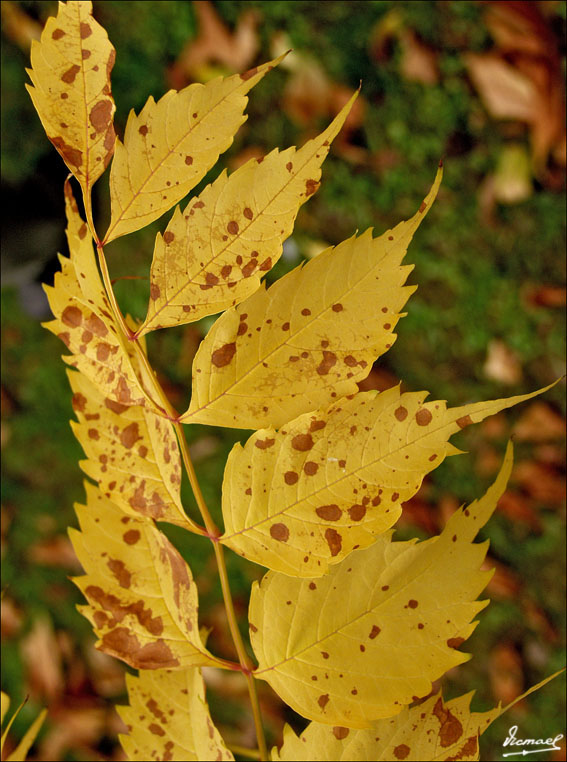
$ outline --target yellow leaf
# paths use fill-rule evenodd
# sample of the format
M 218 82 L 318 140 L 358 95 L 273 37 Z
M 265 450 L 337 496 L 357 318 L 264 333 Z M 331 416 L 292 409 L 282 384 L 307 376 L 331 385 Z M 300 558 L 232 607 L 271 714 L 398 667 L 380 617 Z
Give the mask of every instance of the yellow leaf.
M 13 751 L 6 757 L 4 757 L 4 745 L 12 725 L 27 700 L 27 697 L 15 711 L 2 734 L 0 745 L 0 751 L 2 759 L 6 759 L 6 762 L 24 762 L 30 748 L 35 741 L 47 714 L 47 709 L 42 710 L 38 716 L 27 730 L 19 743 Z M 5 716 L 9 708 L 10 702 L 10 697 L 2 691 L 1 696 L 2 701 L 1 712 L 1 723 L 3 724 Z
M 228 177 L 225 172 L 197 198 L 191 200 L 183 213 L 177 208 L 163 236 L 157 236 L 151 273 L 150 300 L 147 317 L 139 333 L 143 334 L 155 329 L 195 321 L 204 316 L 220 312 L 242 301 L 258 288 L 262 275 L 274 265 L 281 255 L 283 242 L 291 233 L 298 208 L 318 189 L 322 163 L 328 154 L 330 143 L 339 131 L 356 97 L 356 92 L 328 128 L 319 136 L 298 150 L 291 148 L 281 153 L 275 150 L 263 159 L 251 160 Z
M 181 418 L 185 422 L 255 429 L 270 425 L 278 427 L 298 415 L 330 403 L 332 399 L 359 391 L 356 382 L 366 377 L 375 359 L 389 348 L 396 338 L 393 332 L 403 306 L 415 288 L 403 285 L 412 267 L 400 265 L 410 240 L 436 195 L 441 179 L 441 168 L 430 192 L 415 216 L 374 240 L 371 229 L 323 252 L 304 266 L 300 266 L 279 280 L 267 292 L 263 286 L 244 302 L 226 311 L 215 323 L 200 346 L 193 364 L 193 389 L 190 407 Z
M 68 370 L 68 375 L 73 394 L 72 405 L 80 423 L 71 422 L 73 431 L 89 459 L 80 463 L 84 472 L 98 483 L 102 493 L 128 514 L 138 518 L 145 516 L 155 520 L 170 522 L 191 530 L 194 524 L 185 513 L 180 499 L 181 467 L 179 449 L 171 422 L 140 406 L 126 406 L 104 397 L 84 375 Z
M 115 154 L 110 173 L 111 219 L 105 238 L 105 243 L 149 224 L 181 200 L 202 178 L 215 163 L 219 155 L 231 145 L 234 135 L 246 118 L 243 114 L 247 101 L 246 93 L 285 56 L 280 57 L 244 73 L 225 78 L 218 78 L 205 84 L 193 84 L 178 92 L 171 90 L 156 103 L 151 96 L 138 116 L 131 110 L 123 142 L 116 140 Z
M 34 86 L 26 86 L 49 138 L 81 185 L 85 197 L 107 166 L 114 150 L 115 136 L 113 121 L 115 107 L 110 88 L 110 75 L 115 59 L 115 51 L 108 39 L 106 31 L 93 19 L 91 0 L 72 1 L 65 3 L 60 2 L 57 18 L 49 17 L 41 36 L 41 41 L 32 41 L 31 56 L 32 69 L 27 70 Z
M 175 548 L 151 522 L 135 519 L 124 514 L 93 485 L 86 483 L 87 506 L 75 505 L 82 531 L 70 529 L 70 535 L 76 554 L 87 574 L 74 580 L 90 604 L 79 608 L 92 624 L 99 639 L 97 647 L 139 669 L 151 669 L 209 665 L 221 666 L 220 662 L 206 650 L 199 635 L 197 589 L 188 566 Z
M 65 184 L 65 200 L 67 220 L 66 232 L 71 258 L 60 257 L 62 272 L 55 274 L 54 287 L 44 286 L 55 319 L 42 325 L 63 341 L 73 355 L 62 358 L 69 364 L 79 370 L 94 382 L 104 396 L 122 405 L 141 405 L 156 409 L 138 378 L 134 368 L 127 343 L 113 316 L 96 264 L 91 237 L 86 224 L 80 217 L 69 180 Z
M 285 702 L 302 715 L 325 724 L 363 728 L 375 720 L 397 715 L 405 705 L 430 692 L 432 681 L 469 657 L 455 649 L 475 630 L 474 616 L 488 603 L 475 601 L 491 576 L 491 572 L 480 570 L 488 543 L 473 544 L 472 539 L 489 518 L 505 488 L 512 466 L 512 449 L 510 444 L 500 473 L 484 497 L 452 515 L 441 535 L 424 542 L 392 542 L 390 534 L 380 536 L 370 548 L 356 551 L 339 565 L 332 566 L 327 576 L 309 581 L 270 571 L 252 590 L 250 609 L 251 641 L 259 663 L 255 676 L 267 681 Z
M 248 559 L 292 576 L 317 577 L 327 573 L 329 564 L 337 564 L 356 548 L 368 547 L 377 536 L 393 526 L 402 512 L 402 504 L 416 494 L 425 475 L 440 465 L 446 456 L 455 453 L 449 437 L 464 427 L 539 394 L 544 390 L 525 395 L 447 409 L 445 401 L 424 402 L 426 392 L 400 394 L 399 386 L 380 393 L 365 392 L 335 403 L 326 410 L 302 415 L 277 432 L 273 428 L 257 431 L 243 447 L 236 443 L 227 461 L 223 484 L 223 514 L 226 528 L 221 542 Z
M 445 702 L 440 691 L 419 705 L 404 708 L 398 715 L 375 722 L 367 729 L 351 729 L 340 726 L 332 727 L 313 721 L 298 738 L 288 725 L 284 729 L 284 743 L 279 753 L 274 747 L 272 754 L 273 762 L 308 759 L 314 762 L 368 762 L 382 760 L 405 760 L 409 762 L 420 762 L 427 759 L 432 762 L 471 761 L 479 759 L 479 738 L 493 722 L 501 716 L 515 703 L 539 688 L 559 674 L 559 672 L 545 679 L 527 691 L 506 707 L 498 706 L 486 712 L 471 712 L 470 704 L 474 691 L 449 701 Z
M 205 696 L 205 688 L 201 672 L 197 667 L 181 670 L 141 670 L 138 677 L 127 674 L 126 679 L 130 705 L 117 707 L 118 713 L 129 728 L 129 735 L 121 735 L 120 740 L 129 760 L 144 762 L 151 759 L 164 759 L 182 762 L 193 760 L 234 760 L 233 755 L 226 747 L 220 735 L 212 722 Z

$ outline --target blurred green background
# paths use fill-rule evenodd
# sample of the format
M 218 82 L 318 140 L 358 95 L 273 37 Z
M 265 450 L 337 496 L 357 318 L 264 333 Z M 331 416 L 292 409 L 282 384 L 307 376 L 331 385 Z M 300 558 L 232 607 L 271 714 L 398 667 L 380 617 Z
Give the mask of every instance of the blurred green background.
M 409 248 L 407 261 L 416 264 L 409 281 L 420 286 L 410 300 L 393 349 L 376 364 L 363 388 L 384 389 L 402 380 L 404 390 L 425 390 L 453 405 L 528 392 L 553 382 L 565 373 L 565 2 L 334 2 L 137 2 L 107 2 L 93 2 L 95 16 L 118 51 L 112 82 L 119 136 L 131 107 L 139 111 L 148 96 L 253 66 L 291 47 L 294 52 L 251 92 L 247 120 L 230 148 L 195 193 L 220 173 L 274 148 L 298 144 L 322 130 L 362 81 L 361 97 L 323 167 L 322 188 L 300 212 L 294 234 L 285 244 L 283 257 L 266 279 L 270 282 L 326 246 L 372 226 L 379 233 L 414 213 L 431 184 L 441 157 L 446 171 L 437 201 Z M 2 686 L 16 702 L 31 697 L 13 728 L 16 739 L 42 706 L 49 706 L 48 720 L 33 753 L 40 760 L 122 760 L 115 734 L 122 728 L 111 706 L 125 701 L 122 665 L 95 651 L 89 624 L 75 610 L 82 598 L 68 578 L 80 572 L 65 533 L 75 522 L 72 505 L 85 495 L 77 461 L 83 456 L 67 422 L 73 417 L 60 342 L 39 325 L 50 316 L 39 282 L 52 282 L 58 251 L 66 253 L 62 191 L 66 168 L 46 138 L 25 89 L 30 43 L 56 8 L 55 2 L 3 2 L 2 53 L 2 565 Z M 516 465 L 508 493 L 486 531 L 497 572 L 487 591 L 492 602 L 467 646 L 474 658 L 441 681 L 449 698 L 475 688 L 474 710 L 506 702 L 565 663 L 565 381 L 541 398 L 462 432 L 454 442 L 469 454 L 448 460 L 426 480 L 418 495 L 407 505 L 398 538 L 437 534 L 454 508 L 482 494 L 497 472 L 508 437 L 516 436 Z M 528 699 L 490 728 L 481 741 L 481 759 L 499 759 L 509 726 L 517 723 L 519 737 L 553 737 L 564 730 L 564 675 Z M 149 354 L 175 408 L 184 410 L 190 395 L 191 362 L 213 318 L 148 336 Z M 162 526 L 187 558 L 200 588 L 201 623 L 212 628 L 210 649 L 231 658 L 213 560 L 206 544 Z M 250 433 L 193 426 L 187 432 L 203 491 L 218 521 L 223 466 L 231 446 Z M 210 675 L 209 698 L 213 714 L 227 740 L 250 746 L 254 739 L 242 680 Z M 152 226 L 111 244 L 107 251 L 112 277 L 147 275 L 156 231 L 164 228 L 167 215 Z M 228 552 L 234 596 L 244 626 L 250 583 L 263 571 Z M 262 697 L 269 743 L 278 743 L 284 720 L 301 730 L 302 722 L 263 686 Z M 148 280 L 118 280 L 115 289 L 123 310 L 144 317 Z M 109 215 L 106 174 L 95 187 L 95 212 L 102 231 Z M 537 759 L 565 759 L 558 752 Z

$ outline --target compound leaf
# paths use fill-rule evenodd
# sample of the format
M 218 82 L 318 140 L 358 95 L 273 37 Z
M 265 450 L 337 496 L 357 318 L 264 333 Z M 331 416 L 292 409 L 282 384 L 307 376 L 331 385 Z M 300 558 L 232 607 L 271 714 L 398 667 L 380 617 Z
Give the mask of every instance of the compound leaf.
M 398 386 L 381 393 L 371 392 L 361 393 L 335 403 L 325 410 L 302 415 L 277 432 L 273 428 L 257 431 L 243 447 L 236 443 L 228 458 L 223 483 L 223 514 L 226 528 L 221 542 L 248 559 L 292 576 L 317 577 L 327 573 L 329 564 L 337 564 L 356 548 L 368 547 L 376 537 L 393 526 L 402 512 L 402 504 L 416 494 L 425 476 L 456 450 L 448 441 L 450 436 L 466 426 L 539 394 L 542 390 L 526 395 L 450 408 L 442 401 L 423 402 L 427 393 L 401 393 Z
M 54 287 L 44 286 L 55 319 L 42 325 L 63 341 L 73 355 L 62 358 L 69 364 L 79 370 L 94 382 L 104 396 L 121 405 L 140 405 L 157 409 L 136 374 L 128 345 L 115 320 L 97 269 L 92 242 L 86 223 L 81 219 L 69 180 L 65 184 L 65 201 L 67 220 L 66 232 L 70 253 L 70 258 L 60 256 L 62 270 L 54 276 Z
M 117 706 L 118 713 L 129 728 L 129 735 L 121 735 L 120 740 L 129 760 L 144 762 L 151 759 L 159 759 L 183 762 L 191 760 L 234 760 L 233 755 L 226 747 L 218 731 L 213 725 L 205 697 L 205 688 L 200 668 L 190 668 L 181 670 L 141 670 L 137 678 L 127 673 L 126 678 L 130 706 Z
M 128 514 L 139 518 L 143 516 L 156 520 L 169 522 L 190 529 L 195 525 L 185 513 L 180 499 L 181 467 L 179 449 L 171 422 L 140 406 L 126 406 L 104 397 L 87 377 L 74 371 L 67 371 L 73 394 L 72 404 L 79 422 L 71 422 L 72 429 L 89 459 L 80 463 L 84 472 L 98 483 L 102 493 Z
M 34 86 L 26 86 L 49 138 L 81 185 L 85 197 L 107 166 L 114 151 L 115 135 L 113 124 L 115 105 L 111 94 L 110 75 L 115 59 L 115 51 L 108 39 L 106 31 L 93 19 L 91 0 L 71 1 L 64 3 L 60 2 L 57 18 L 49 17 L 39 41 L 32 41 L 31 56 L 32 68 L 27 70 Z
M 87 506 L 75 505 L 81 531 L 69 530 L 74 549 L 86 573 L 74 580 L 90 604 L 79 608 L 92 624 L 99 639 L 97 647 L 139 669 L 153 669 L 221 664 L 205 648 L 199 635 L 197 589 L 188 566 L 169 540 L 147 519 L 139 520 L 124 514 L 93 485 L 86 482 Z
M 392 542 L 391 535 L 381 535 L 371 547 L 355 552 L 339 565 L 332 566 L 325 577 L 313 580 L 299 579 L 270 571 L 252 590 L 250 609 L 251 642 L 259 663 L 255 676 L 266 680 L 287 704 L 304 716 L 325 724 L 357 728 L 368 727 L 372 721 L 396 715 L 408 704 L 431 691 L 431 682 L 469 657 L 456 649 L 475 630 L 474 616 L 488 603 L 475 601 L 492 574 L 480 570 L 488 545 L 471 542 L 489 518 L 505 488 L 512 466 L 512 449 L 510 444 L 500 473 L 483 498 L 452 515 L 441 535 L 424 542 Z
M 243 114 L 247 101 L 246 93 L 269 71 L 281 61 L 284 56 L 280 57 L 244 73 L 225 78 L 218 78 L 205 84 L 193 84 L 178 92 L 171 90 L 156 103 L 151 96 L 137 117 L 132 109 L 128 119 L 123 143 L 117 139 L 110 177 L 111 209 L 111 221 L 105 237 L 105 243 L 149 224 L 181 200 L 202 178 L 215 163 L 219 155 L 231 145 L 234 135 L 246 118 Z
M 298 150 L 291 148 L 281 153 L 275 150 L 263 159 L 251 160 L 228 177 L 225 172 L 197 198 L 193 198 L 182 214 L 177 208 L 164 234 L 157 236 L 151 272 L 150 300 L 146 319 L 139 333 L 143 334 L 155 329 L 195 321 L 206 315 L 218 313 L 242 301 L 258 288 L 262 275 L 274 265 L 281 255 L 283 242 L 291 233 L 299 207 L 318 189 L 322 163 L 328 154 L 330 143 L 339 131 L 350 110 L 355 94 L 325 131 Z
M 357 382 L 366 377 L 375 359 L 389 348 L 396 338 L 393 332 L 403 306 L 415 288 L 403 285 L 412 267 L 399 266 L 410 240 L 436 195 L 441 179 L 441 168 L 430 192 L 414 216 L 374 240 L 371 230 L 328 249 L 304 266 L 300 266 L 279 280 L 266 291 L 263 286 L 241 304 L 226 311 L 215 323 L 200 346 L 193 363 L 193 389 L 190 407 L 182 417 L 185 422 L 255 429 L 271 425 L 278 427 L 298 415 L 330 403 L 332 399 L 357 392 Z

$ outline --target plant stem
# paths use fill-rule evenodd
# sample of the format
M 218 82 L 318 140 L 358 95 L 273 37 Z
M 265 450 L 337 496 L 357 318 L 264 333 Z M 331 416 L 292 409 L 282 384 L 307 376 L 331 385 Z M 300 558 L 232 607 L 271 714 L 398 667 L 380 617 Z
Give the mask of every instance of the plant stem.
M 259 749 L 259 759 L 268 761 L 269 757 L 263 729 L 255 680 L 252 674 L 254 666 L 246 650 L 239 630 L 230 588 L 223 547 L 219 542 L 220 532 L 211 516 L 203 496 L 190 455 L 183 425 L 177 420 L 179 416 L 169 401 L 152 368 L 147 357 L 134 333 L 128 328 L 115 297 L 102 245 L 91 223 L 91 231 L 96 241 L 100 268 L 105 288 L 117 321 L 125 337 L 132 342 L 139 358 L 151 380 L 154 390 L 161 402 L 164 410 L 174 424 L 184 465 L 200 512 L 206 527 L 206 531 L 188 518 L 188 521 L 197 533 L 208 536 L 213 545 L 217 563 L 226 613 L 230 631 L 240 664 L 240 668 L 246 679 L 255 725 Z M 153 406 L 160 407 L 150 398 Z M 232 663 L 218 659 L 226 664 Z

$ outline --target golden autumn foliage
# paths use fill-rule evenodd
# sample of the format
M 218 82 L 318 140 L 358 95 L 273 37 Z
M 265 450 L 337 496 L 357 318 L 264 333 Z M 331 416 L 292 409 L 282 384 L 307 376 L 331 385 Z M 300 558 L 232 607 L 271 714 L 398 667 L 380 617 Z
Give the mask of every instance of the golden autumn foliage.
M 414 286 L 404 285 L 412 267 L 402 263 L 412 238 L 434 201 L 442 179 L 442 167 L 414 216 L 376 237 L 371 228 L 323 252 L 267 288 L 261 278 L 277 262 L 300 207 L 319 189 L 322 165 L 358 94 L 354 93 L 324 132 L 304 144 L 251 160 L 229 175 L 225 171 L 198 195 L 177 206 L 213 166 L 244 121 L 248 93 L 283 57 L 236 75 L 166 93 L 157 103 L 150 97 L 138 115 L 131 111 L 123 139 L 115 137 L 110 76 L 116 53 L 86 0 L 70 0 L 47 22 L 40 41 L 33 43 L 30 94 L 47 134 L 81 187 L 86 220 L 82 217 L 69 179 L 64 185 L 69 253 L 47 294 L 54 318 L 45 326 L 64 342 L 76 417 L 71 426 L 85 453 L 86 502 L 75 507 L 80 527 L 69 532 L 85 574 L 74 580 L 88 601 L 81 609 L 98 637 L 97 647 L 140 671 L 127 678 L 130 705 L 118 709 L 129 730 L 120 740 L 129 760 L 234 759 L 208 712 L 201 666 L 240 671 L 247 681 L 258 740 L 251 756 L 268 760 L 254 680 L 265 680 L 287 704 L 312 722 L 298 739 L 290 728 L 272 759 L 479 759 L 478 737 L 503 710 L 470 712 L 471 693 L 444 704 L 441 694 L 430 695 L 433 681 L 470 657 L 461 651 L 487 601 L 477 601 L 492 573 L 480 570 L 488 547 L 473 540 L 495 509 L 513 467 L 511 445 L 496 481 L 483 497 L 453 515 L 440 535 L 424 542 L 394 542 L 391 529 L 427 474 L 458 451 L 448 440 L 461 429 L 542 392 L 448 409 L 444 401 L 426 401 L 427 393 L 359 392 L 357 385 L 396 339 L 395 329 Z M 207 650 L 198 623 L 198 590 L 187 562 L 154 522 L 166 521 L 213 542 L 237 662 L 222 659 Z M 155 241 L 146 318 L 136 321 L 122 315 L 111 286 L 104 249 L 112 240 L 142 228 L 172 209 L 171 217 Z M 143 337 L 148 332 L 195 321 L 222 311 L 202 343 L 193 362 L 191 405 L 184 413 L 173 409 L 152 368 Z M 255 430 L 246 443 L 234 446 L 226 465 L 222 491 L 223 531 L 214 524 L 201 493 L 182 427 L 194 423 Z M 224 558 L 225 547 L 270 570 L 251 591 L 249 624 L 254 663 L 239 635 Z M 91 189 L 110 163 L 111 220 L 104 236 L 97 233 L 91 207 Z M 186 515 L 180 493 L 183 466 L 193 489 L 203 525 Z

